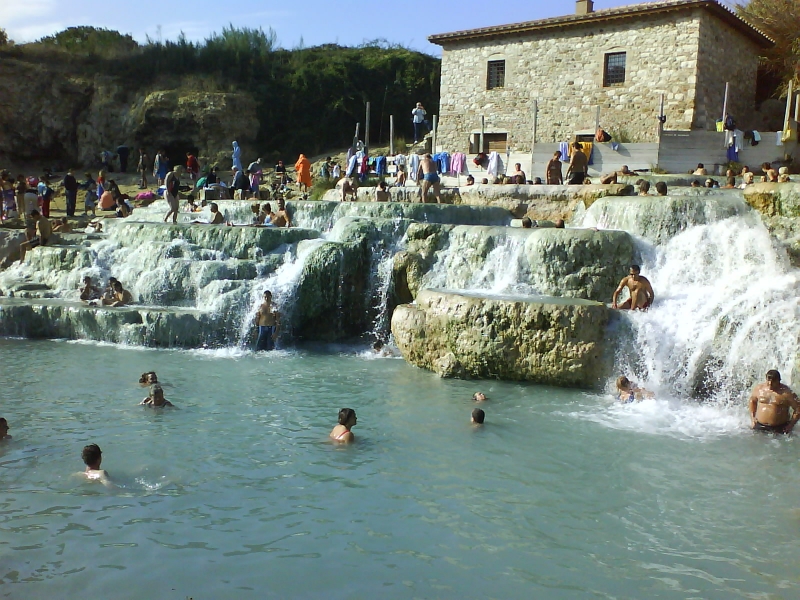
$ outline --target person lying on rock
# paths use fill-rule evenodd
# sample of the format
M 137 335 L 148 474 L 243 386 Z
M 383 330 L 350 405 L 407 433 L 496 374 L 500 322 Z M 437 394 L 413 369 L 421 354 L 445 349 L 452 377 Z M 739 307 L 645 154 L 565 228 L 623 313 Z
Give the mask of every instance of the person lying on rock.
M 621 375 L 616 381 L 616 391 L 617 389 L 616 399 L 623 403 L 631 403 L 635 401 L 641 401 L 646 398 L 649 399 L 656 397 L 654 393 L 650 391 L 640 387 L 626 377 Z
M 654 300 L 654 293 L 651 285 L 647 278 L 640 276 L 640 265 L 631 265 L 629 275 L 623 278 L 612 296 L 612 309 L 618 309 L 647 310 L 652 304 Z M 620 305 L 617 304 L 618 297 L 623 288 L 628 288 L 630 298 Z
M 124 289 L 121 282 L 115 281 L 113 284 L 113 292 L 110 297 L 103 297 L 102 302 L 103 306 L 121 307 L 130 304 L 133 300 L 131 293 L 129 291 Z

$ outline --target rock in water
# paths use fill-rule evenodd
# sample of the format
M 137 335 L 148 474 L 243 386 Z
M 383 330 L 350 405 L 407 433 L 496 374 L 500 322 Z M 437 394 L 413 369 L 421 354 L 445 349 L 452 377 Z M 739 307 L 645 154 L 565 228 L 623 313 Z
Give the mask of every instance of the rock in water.
M 605 332 L 610 313 L 604 304 L 585 300 L 547 297 L 495 297 L 435 290 L 422 290 L 416 298 L 416 305 L 403 305 L 396 308 L 392 318 L 392 331 L 397 345 L 406 361 L 446 377 L 523 380 L 569 387 L 596 387 L 609 372 L 613 352 L 606 352 Z

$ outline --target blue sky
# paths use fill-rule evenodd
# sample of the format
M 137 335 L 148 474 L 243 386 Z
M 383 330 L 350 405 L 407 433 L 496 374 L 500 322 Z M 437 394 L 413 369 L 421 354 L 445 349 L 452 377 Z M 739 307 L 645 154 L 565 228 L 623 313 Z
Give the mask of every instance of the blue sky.
M 182 30 L 191 40 L 201 40 L 226 25 L 272 28 L 276 31 L 280 45 L 286 48 L 296 47 L 302 41 L 305 46 L 332 43 L 356 45 L 368 40 L 382 38 L 433 54 L 439 54 L 439 47 L 426 42 L 429 34 L 530 20 L 574 13 L 575 3 L 570 0 L 559 1 L 529 0 L 525 2 L 502 2 L 467 0 L 453 2 L 408 0 L 399 2 L 364 2 L 309 0 L 302 2 L 286 2 L 243 0 L 212 1 L 208 0 L 161 1 L 143 0 L 117 2 L 110 0 L 6 0 L 0 14 L 0 26 L 6 29 L 12 39 L 18 42 L 33 41 L 71 26 L 88 25 L 107 28 L 130 34 L 140 42 L 149 37 L 175 38 Z M 595 10 L 634 3 L 623 0 L 595 0 Z

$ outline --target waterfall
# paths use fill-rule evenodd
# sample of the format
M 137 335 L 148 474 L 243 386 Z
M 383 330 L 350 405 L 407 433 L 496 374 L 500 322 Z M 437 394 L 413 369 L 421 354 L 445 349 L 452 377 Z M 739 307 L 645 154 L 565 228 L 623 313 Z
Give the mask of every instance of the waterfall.
M 766 370 L 774 368 L 780 370 L 786 383 L 795 378 L 797 342 L 800 336 L 800 271 L 791 269 L 785 255 L 777 250 L 764 226 L 756 215 L 748 214 L 705 225 L 694 226 L 646 252 L 642 272 L 652 283 L 657 300 L 648 312 L 620 312 L 623 325 L 617 362 L 619 370 L 650 386 L 681 397 L 701 397 L 723 402 L 740 402 L 754 382 L 763 380 Z

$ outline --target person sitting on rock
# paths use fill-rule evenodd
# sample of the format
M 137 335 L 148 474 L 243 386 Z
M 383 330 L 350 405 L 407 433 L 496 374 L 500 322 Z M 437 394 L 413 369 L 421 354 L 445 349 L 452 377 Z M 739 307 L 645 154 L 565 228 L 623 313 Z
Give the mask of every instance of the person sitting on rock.
M 32 210 L 29 215 L 35 224 L 37 234 L 27 241 L 20 244 L 20 263 L 23 263 L 27 251 L 39 246 L 47 245 L 50 239 L 52 232 L 52 227 L 49 220 L 42 216 L 38 210 Z
M 343 202 L 347 201 L 349 195 L 351 198 L 351 200 L 355 202 L 357 198 L 357 190 L 351 179 L 347 177 L 343 177 L 337 182 L 336 187 L 341 190 L 341 199 Z
M 101 290 L 92 283 L 92 278 L 86 275 L 83 279 L 83 287 L 80 288 L 80 299 L 87 302 L 99 300 L 102 296 Z
M 631 403 L 635 401 L 641 401 L 646 398 L 654 398 L 654 393 L 638 386 L 623 375 L 616 379 L 616 399 L 623 403 Z
M 374 200 L 377 202 L 388 202 L 390 199 L 390 195 L 386 188 L 387 187 L 385 181 L 380 181 L 377 186 L 374 193 Z
M 654 293 L 651 285 L 648 279 L 640 275 L 640 269 L 639 265 L 631 265 L 629 275 L 623 278 L 612 296 L 612 308 L 626 310 L 647 310 L 652 304 L 654 300 Z M 619 295 L 623 288 L 628 288 L 630 297 L 625 302 L 618 306 L 617 301 Z
M 130 304 L 133 300 L 132 295 L 129 291 L 124 289 L 121 282 L 115 281 L 113 284 L 113 292 L 111 297 L 103 297 L 102 302 L 103 306 L 121 307 Z
M 705 176 L 708 174 L 706 169 L 705 168 L 703 163 L 698 163 L 698 164 L 696 168 L 693 173 L 693 175 L 700 176 Z

